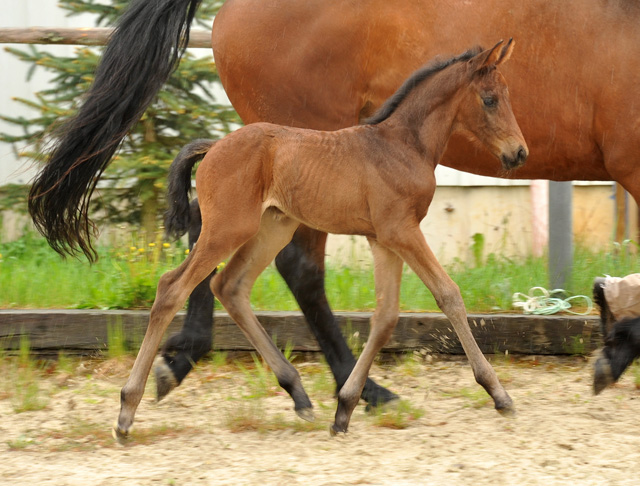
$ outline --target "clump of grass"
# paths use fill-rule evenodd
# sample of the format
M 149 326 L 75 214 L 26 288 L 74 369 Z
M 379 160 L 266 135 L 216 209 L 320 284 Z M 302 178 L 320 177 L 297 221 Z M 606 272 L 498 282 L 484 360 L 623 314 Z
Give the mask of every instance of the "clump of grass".
M 19 353 L 16 359 L 12 360 L 13 362 L 9 364 L 9 375 L 8 379 L 11 390 L 8 393 L 11 397 L 13 409 L 16 413 L 41 410 L 47 406 L 48 400 L 42 396 L 40 374 L 37 365 L 30 355 L 30 344 L 29 340 L 26 336 L 22 336 L 20 340 Z
M 123 324 L 121 318 L 117 318 L 115 323 L 107 322 L 107 345 L 106 354 L 108 359 L 117 359 L 128 354 Z
M 373 410 L 370 414 L 371 418 L 370 421 L 374 426 L 395 429 L 404 429 L 408 427 L 414 422 L 423 417 L 425 413 L 423 409 L 412 405 L 408 400 L 400 400 L 387 406 L 380 407 Z
M 248 393 L 245 396 L 245 398 L 262 398 L 276 395 L 279 385 L 275 376 L 270 369 L 262 359 L 252 352 L 251 355 L 253 362 L 253 367 L 247 367 L 237 360 L 236 365 L 242 374 L 246 384 Z
M 470 388 L 464 387 L 452 392 L 444 392 L 443 395 L 448 398 L 462 398 L 465 402 L 463 407 L 480 408 L 487 406 L 491 402 L 491 398 L 483 388 L 479 387 Z
M 395 364 L 393 368 L 395 373 L 416 378 L 420 376 L 424 373 L 424 369 L 423 365 L 424 361 L 424 357 L 418 352 L 407 351 L 409 352 L 394 356 Z
M 305 389 L 315 398 L 334 397 L 336 390 L 336 384 L 328 365 L 322 356 L 320 362 L 316 363 L 310 364 L 301 368 L 301 375 L 302 379 L 305 383 Z
M 248 401 L 243 399 L 237 400 L 234 399 L 234 406 L 225 412 L 225 417 L 224 424 L 230 431 L 235 433 L 246 432 L 253 432 L 264 433 L 283 430 L 291 430 L 299 432 L 308 432 L 320 430 L 326 430 L 328 427 L 328 417 L 323 416 L 319 417 L 316 409 L 316 419 L 313 423 L 298 418 L 292 410 L 290 416 L 282 413 L 277 413 L 270 416 L 265 410 L 264 403 L 262 399 Z
M 48 439 L 57 439 L 55 445 L 51 445 L 48 450 L 52 452 L 75 451 L 90 451 L 102 448 L 115 448 L 121 446 L 112 438 L 110 427 L 104 424 L 80 419 L 75 421 L 63 430 L 54 430 L 45 432 L 37 436 L 37 443 L 42 444 Z M 194 427 L 163 423 L 146 428 L 135 428 L 125 444 L 130 447 L 141 445 L 147 445 L 166 440 L 170 438 L 195 432 Z
M 588 354 L 587 347 L 587 343 L 585 343 L 585 339 L 581 334 L 576 336 L 571 336 L 568 342 L 563 343 L 563 349 L 569 354 L 573 356 L 583 357 Z
M 343 329 L 343 335 L 346 341 L 348 346 L 356 358 L 360 356 L 364 347 L 365 343 L 363 339 L 362 339 L 358 330 L 354 330 L 351 319 L 347 319 L 346 324 Z
M 228 365 L 228 353 L 223 351 L 215 351 L 210 354 L 209 358 L 209 362 L 211 367 L 214 371 L 219 370 Z
M 23 434 L 14 440 L 10 440 L 6 442 L 10 450 L 23 450 L 37 444 L 36 440 L 25 435 Z

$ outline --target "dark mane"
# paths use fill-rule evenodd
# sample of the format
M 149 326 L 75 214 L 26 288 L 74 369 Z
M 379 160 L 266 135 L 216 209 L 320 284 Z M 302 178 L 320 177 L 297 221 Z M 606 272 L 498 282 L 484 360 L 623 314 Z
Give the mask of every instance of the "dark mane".
M 370 117 L 363 121 L 363 124 L 370 125 L 375 125 L 389 118 L 402 102 L 415 87 L 436 73 L 456 63 L 469 60 L 484 50 L 480 47 L 475 47 L 459 55 L 446 60 L 435 59 L 413 73 L 391 97 L 387 99 L 383 105 Z

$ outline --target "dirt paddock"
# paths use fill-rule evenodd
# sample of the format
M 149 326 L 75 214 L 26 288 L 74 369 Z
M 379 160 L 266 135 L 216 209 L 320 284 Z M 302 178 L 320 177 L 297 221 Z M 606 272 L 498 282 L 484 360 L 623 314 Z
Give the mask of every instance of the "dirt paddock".
M 124 446 L 116 445 L 109 432 L 118 410 L 119 389 L 128 374 L 129 360 L 77 362 L 71 371 L 53 370 L 39 380 L 44 409 L 16 413 L 17 399 L 11 392 L 12 381 L 20 380 L 4 370 L 4 393 L 0 398 L 0 485 L 292 485 L 478 485 L 493 484 L 522 485 L 636 485 L 640 479 L 640 394 L 630 370 L 617 386 L 596 397 L 591 394 L 592 363 L 580 358 L 503 357 L 491 360 L 519 410 L 516 419 L 506 419 L 495 413 L 485 393 L 475 383 L 467 361 L 412 358 L 374 367 L 372 377 L 397 392 L 406 402 L 376 417 L 366 413 L 363 401 L 354 413 L 348 435 L 331 438 L 328 431 L 335 405 L 332 382 L 325 366 L 313 361 L 295 360 L 316 409 L 316 422 L 310 425 L 295 418 L 291 400 L 274 386 L 271 375 L 245 359 L 244 365 L 207 361 L 164 401 L 155 404 L 152 379 L 139 409 L 131 442 Z

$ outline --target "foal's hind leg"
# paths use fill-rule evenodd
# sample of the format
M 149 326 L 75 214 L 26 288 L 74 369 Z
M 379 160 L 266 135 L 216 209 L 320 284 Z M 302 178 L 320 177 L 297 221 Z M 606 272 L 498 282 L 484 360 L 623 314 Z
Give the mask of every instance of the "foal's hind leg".
M 259 232 L 236 252 L 224 269 L 212 281 L 213 292 L 251 343 L 259 352 L 276 375 L 279 383 L 291 396 L 294 401 L 296 413 L 305 420 L 313 420 L 312 404 L 302 386 L 299 374 L 289 361 L 285 358 L 261 325 L 252 310 L 250 303 L 250 293 L 256 279 L 284 246 L 289 242 L 299 223 L 289 218 L 276 209 L 269 209 L 263 214 Z
M 416 273 L 433 294 L 439 307 L 450 320 L 468 358 L 476 380 L 493 398 L 496 410 L 506 415 L 516 413 L 511 399 L 499 381 L 495 372 L 480 350 L 471 332 L 468 322 L 465 308 L 459 288 L 450 278 L 434 256 L 417 224 L 413 229 L 403 232 L 394 232 L 391 238 L 392 242 L 390 245 Z
M 200 358 L 210 351 L 212 345 L 213 329 L 214 298 L 210 288 L 210 281 L 216 270 L 204 279 L 193 291 L 189 297 L 183 326 L 179 332 L 169 337 L 164 344 L 161 353 L 154 362 L 154 368 L 156 383 L 157 400 L 159 401 L 163 398 L 173 389 L 178 386 Z M 200 234 L 202 222 L 197 198 L 190 203 L 190 220 L 188 236 L 190 250 L 192 250 Z
M 371 239 L 370 243 L 374 258 L 374 266 L 375 286 L 377 303 L 375 312 L 371 318 L 371 330 L 366 345 L 353 370 L 338 395 L 338 405 L 335 417 L 335 422 L 331 427 L 330 431 L 332 435 L 347 431 L 351 415 L 357 404 L 361 394 L 371 366 L 378 352 L 389 339 L 397 323 L 399 311 L 399 297 L 403 262 L 396 254 Z
M 128 379 L 121 392 L 121 407 L 119 416 L 113 430 L 115 438 L 121 441 L 126 438 L 133 423 L 136 410 L 142 397 L 147 378 L 163 334 L 175 315 L 183 306 L 191 291 L 228 255 L 232 248 L 236 248 L 249 239 L 257 231 L 257 220 L 254 228 L 251 220 L 247 217 L 244 227 L 234 229 L 235 233 L 225 232 L 223 227 L 218 227 L 214 237 L 210 234 L 203 233 L 194 249 L 183 263 L 178 268 L 163 275 L 159 282 L 155 300 L 150 313 L 149 324 L 139 352 Z

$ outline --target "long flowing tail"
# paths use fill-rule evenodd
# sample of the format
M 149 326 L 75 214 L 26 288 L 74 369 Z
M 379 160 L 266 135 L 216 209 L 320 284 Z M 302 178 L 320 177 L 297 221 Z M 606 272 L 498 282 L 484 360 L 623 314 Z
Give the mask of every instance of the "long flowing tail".
M 194 141 L 183 147 L 172 163 L 169 170 L 168 189 L 167 199 L 168 203 L 168 208 L 165 214 L 165 232 L 168 237 L 180 238 L 189 229 L 190 219 L 190 210 L 189 195 L 191 187 L 191 173 L 195 164 L 200 161 L 216 142 L 212 140 L 200 139 Z
M 186 48 L 191 24 L 201 0 L 133 0 L 112 35 L 96 73 L 94 82 L 77 114 L 60 128 L 52 149 L 49 162 L 35 178 L 29 195 L 29 211 L 36 227 L 46 238 L 53 249 L 62 255 L 84 253 L 91 262 L 97 257 L 90 240 L 95 233 L 95 226 L 88 216 L 89 203 L 98 180 L 109 163 L 121 140 L 141 116 L 169 76 Z

